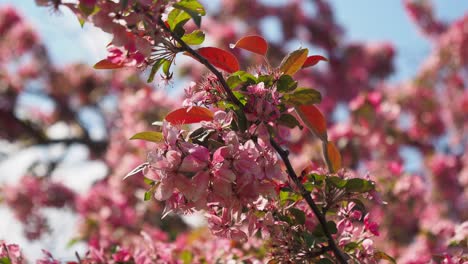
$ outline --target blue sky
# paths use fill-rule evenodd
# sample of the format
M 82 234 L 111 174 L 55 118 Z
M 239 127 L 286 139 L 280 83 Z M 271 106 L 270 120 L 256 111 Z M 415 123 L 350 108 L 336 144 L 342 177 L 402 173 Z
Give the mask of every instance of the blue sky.
M 422 61 L 430 50 L 430 43 L 425 39 L 421 35 L 410 21 L 404 10 L 402 0 L 331 0 L 332 5 L 335 9 L 335 15 L 339 22 L 346 30 L 346 38 L 350 41 L 388 41 L 393 42 L 397 50 L 396 67 L 397 71 L 392 80 L 403 80 L 413 76 Z M 66 9 L 60 14 L 51 14 L 50 9 L 36 7 L 33 0 L 0 0 L 0 4 L 9 4 L 17 7 L 38 29 L 42 38 L 50 49 L 53 61 L 61 64 L 78 61 L 82 61 L 91 65 L 100 58 L 105 57 L 105 45 L 110 41 L 110 37 L 103 34 L 99 30 L 87 25 L 82 29 L 75 18 Z M 468 1 L 456 0 L 434 0 L 437 12 L 437 16 L 448 22 L 468 12 Z M 277 4 L 283 2 L 283 0 L 262 0 L 267 3 Z M 219 1 L 210 0 L 205 2 L 219 6 Z
M 349 40 L 363 40 L 376 41 L 387 40 L 393 42 L 397 49 L 396 67 L 397 71 L 395 78 L 399 80 L 411 77 L 417 70 L 419 66 L 430 50 L 430 44 L 417 30 L 416 26 L 412 24 L 403 7 L 403 1 L 397 0 L 356 0 L 352 1 L 348 0 L 333 0 L 332 3 L 335 8 L 335 14 L 340 24 L 344 26 Z M 441 18 L 445 21 L 452 21 L 457 18 L 468 12 L 468 1 L 456 0 L 435 0 L 433 2 L 436 8 L 436 16 Z
M 335 14 L 339 22 L 346 30 L 346 37 L 348 41 L 389 41 L 395 44 L 397 51 L 396 66 L 397 72 L 392 80 L 404 80 L 416 73 L 420 64 L 430 50 L 430 43 L 420 35 L 405 13 L 400 0 L 331 0 L 332 5 L 335 9 Z M 9 4 L 19 8 L 23 14 L 38 30 L 41 37 L 49 48 L 54 63 L 63 64 L 80 61 L 92 65 L 101 58 L 106 56 L 105 46 L 110 40 L 110 36 L 103 34 L 100 30 L 87 25 L 82 29 L 76 19 L 68 10 L 64 10 L 62 14 L 51 14 L 50 9 L 36 7 L 33 0 L 0 0 L 0 5 Z M 82 245 L 72 249 L 58 248 L 53 245 L 65 245 L 72 235 L 76 219 L 72 214 L 61 214 L 51 218 L 52 221 L 59 221 L 51 226 L 59 226 L 49 238 L 32 243 L 25 240 L 21 235 L 21 227 L 8 210 L 0 207 L 0 216 L 7 221 L 0 222 L 0 240 L 3 236 L 8 237 L 10 241 L 22 244 L 27 249 L 25 253 L 31 258 L 41 255 L 40 248 L 46 248 L 52 251 L 56 257 L 73 256 L 74 249 L 83 252 Z M 445 20 L 450 21 L 468 12 L 468 0 L 436 0 L 437 15 Z M 92 182 L 92 177 L 83 183 L 83 178 L 72 174 L 66 176 L 62 172 L 61 180 L 69 183 L 73 186 L 89 186 Z M 31 160 L 45 154 L 37 151 L 31 154 L 16 157 L 18 161 L 12 160 L 24 166 Z M 8 171 L 10 181 L 12 174 L 22 175 L 22 171 L 15 172 L 10 168 L 15 167 L 4 163 L 0 170 Z M 95 164 L 94 175 L 102 174 L 101 168 Z M 280 3 L 286 0 L 262 0 L 271 3 Z M 219 3 L 220 0 L 205 0 L 204 2 Z M 417 156 L 410 153 L 409 158 Z M 71 173 L 77 170 L 67 169 Z M 0 177 L 0 183 L 6 179 Z

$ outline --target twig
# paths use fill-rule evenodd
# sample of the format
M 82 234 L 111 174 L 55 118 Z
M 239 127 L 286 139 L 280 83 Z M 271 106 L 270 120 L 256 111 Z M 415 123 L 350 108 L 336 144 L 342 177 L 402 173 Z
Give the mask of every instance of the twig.
M 345 264 L 347 263 L 345 255 L 341 251 L 336 244 L 327 226 L 327 221 L 324 214 L 322 214 L 312 198 L 309 192 L 305 189 L 295 172 L 288 157 L 289 152 L 281 148 L 281 146 L 272 138 L 270 138 L 270 142 L 273 147 L 278 153 L 282 159 L 286 167 L 289 176 L 294 182 L 299 190 L 301 195 L 306 201 L 309 206 L 319 221 L 328 240 L 328 243 L 334 253 L 336 257 L 340 262 Z
M 328 245 L 334 253 L 339 262 L 343 264 L 347 263 L 345 255 L 340 250 L 336 244 L 327 226 L 327 222 L 325 216 L 322 214 L 310 195 L 310 194 L 304 187 L 298 178 L 289 160 L 288 155 L 289 155 L 288 151 L 282 149 L 276 141 L 272 138 L 269 139 L 271 143 L 282 159 L 286 166 L 289 177 L 291 178 L 299 189 L 302 196 L 306 201 L 318 219 L 328 240 Z M 212 72 L 219 80 L 230 101 L 242 109 L 243 107 L 242 103 L 235 96 L 226 82 L 223 75 L 207 60 L 183 41 L 183 40 L 172 32 L 164 23 L 161 18 L 158 18 L 157 24 L 176 41 L 181 47 L 180 49 L 187 52 Z
M 202 56 L 188 45 L 179 37 L 170 30 L 159 17 L 157 22 L 160 27 L 162 27 L 164 31 L 171 35 L 172 38 L 181 46 L 180 49 L 187 52 L 202 64 L 206 67 L 217 77 L 224 89 L 227 95 L 229 100 L 238 106 L 242 108 L 243 106 L 242 104 L 233 93 L 226 82 L 222 73 L 215 68 L 207 59 Z

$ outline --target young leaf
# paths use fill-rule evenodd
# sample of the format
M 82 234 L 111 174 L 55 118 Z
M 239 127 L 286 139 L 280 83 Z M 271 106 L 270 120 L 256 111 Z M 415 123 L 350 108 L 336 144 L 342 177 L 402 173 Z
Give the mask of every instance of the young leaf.
M 292 115 L 287 113 L 283 113 L 285 114 L 282 114 L 278 120 L 277 119 L 279 125 L 282 125 L 291 128 L 293 128 L 297 126 L 301 128 L 302 128 L 298 120 Z
M 168 15 L 167 23 L 169 24 L 169 27 L 173 32 L 176 27 L 183 27 L 184 24 L 190 19 L 190 15 L 182 10 L 178 9 L 173 9 Z
M 169 61 L 163 58 L 161 58 L 156 61 L 152 68 L 149 76 L 147 80 L 147 83 L 151 83 L 154 79 L 155 74 L 156 74 L 163 64 L 164 64 Z
M 233 48 L 240 48 L 246 50 L 265 56 L 267 52 L 268 48 L 268 45 L 265 39 L 259 36 L 247 36 L 238 40 L 235 44 L 231 44 L 230 47 Z
M 306 216 L 304 212 L 304 211 L 301 210 L 293 207 L 289 209 L 289 212 L 293 215 L 295 219 L 297 224 L 302 225 L 304 225 L 306 221 Z
M 348 180 L 346 186 L 346 190 L 350 192 L 357 192 L 362 193 L 370 191 L 375 187 L 373 182 L 368 180 L 357 178 L 353 178 Z
M 307 88 L 300 88 L 296 90 L 295 89 L 294 93 L 285 95 L 284 98 L 287 103 L 295 106 L 306 105 L 310 105 L 318 103 L 320 103 L 322 98 L 321 97 L 321 93 L 313 89 Z
M 145 132 L 140 132 L 131 137 L 130 140 L 138 139 L 147 141 L 156 142 L 161 142 L 164 138 L 161 132 L 149 131 L 143 131 Z
M 226 82 L 231 89 L 233 89 L 243 82 L 239 76 L 237 75 L 232 75 L 227 78 Z
M 124 66 L 121 64 L 116 64 L 111 62 L 106 59 L 104 59 L 96 63 L 93 67 L 96 69 L 116 69 L 121 68 Z
M 326 121 L 324 116 L 316 106 L 312 105 L 301 105 L 294 108 L 306 126 L 308 128 L 318 137 L 323 141 L 327 141 Z
M 169 122 L 175 124 L 188 124 L 197 123 L 203 121 L 209 121 L 213 120 L 213 113 L 208 109 L 203 107 L 195 106 L 187 107 L 178 109 L 173 111 L 167 115 L 165 119 Z
M 151 191 L 146 191 L 144 194 L 144 201 L 149 201 L 153 195 L 153 192 Z
M 192 33 L 186 34 L 181 38 L 186 44 L 191 45 L 198 45 L 202 44 L 205 38 L 205 34 L 202 31 L 198 30 L 194 30 Z
M 197 26 L 200 27 L 201 25 L 201 16 L 204 16 L 206 13 L 204 7 L 196 0 L 183 0 L 173 5 L 174 8 L 182 10 L 189 14 L 192 18 Z
M 231 76 L 238 76 L 242 82 L 245 82 L 247 84 L 256 84 L 257 82 L 257 78 L 251 74 L 244 71 L 236 71 L 238 72 L 234 72 Z
M 318 62 L 323 61 L 327 61 L 329 60 L 324 57 L 319 55 L 314 55 L 307 57 L 307 58 L 301 68 L 305 68 L 313 66 L 317 64 Z
M 375 253 L 374 251 L 374 258 L 383 260 L 387 260 L 391 263 L 396 264 L 396 262 L 394 258 L 389 255 L 385 253 L 380 251 L 376 251 Z
M 340 189 L 344 188 L 347 184 L 347 180 L 341 178 L 337 176 L 329 176 L 331 177 L 327 177 L 326 180 L 327 184 L 333 185 L 335 187 L 339 189 Z
M 12 264 L 12 263 L 9 257 L 7 256 L 0 258 L 0 264 Z
M 280 70 L 285 74 L 293 76 L 302 66 L 306 60 L 307 59 L 308 49 L 306 48 L 304 49 L 300 49 L 293 52 L 286 56 L 283 60 L 280 65 Z
M 205 58 L 212 64 L 216 67 L 221 69 L 229 73 L 233 73 L 239 70 L 240 67 L 237 58 L 231 53 L 227 51 L 218 48 L 212 47 L 206 47 L 198 49 L 198 53 Z
M 341 167 L 341 155 L 334 143 L 329 141 L 326 146 L 327 150 L 327 154 L 329 161 L 332 166 L 332 172 L 334 172 L 338 171 Z
M 280 92 L 290 92 L 297 88 L 298 83 L 289 75 L 283 75 L 278 79 L 277 84 L 277 90 Z

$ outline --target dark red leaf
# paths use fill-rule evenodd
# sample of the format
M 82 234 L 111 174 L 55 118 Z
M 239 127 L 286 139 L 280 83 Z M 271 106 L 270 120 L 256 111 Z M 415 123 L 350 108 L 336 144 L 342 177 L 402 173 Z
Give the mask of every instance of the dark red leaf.
M 234 73 L 240 69 L 239 63 L 236 57 L 231 53 L 227 51 L 218 48 L 212 47 L 206 47 L 198 49 L 198 53 L 205 58 L 212 64 L 216 67 L 221 69 L 229 73 Z
M 323 141 L 327 141 L 327 134 L 326 119 L 317 107 L 313 105 L 301 105 L 297 107 L 296 106 L 296 110 L 306 127 L 307 127 L 318 137 Z
M 178 109 L 171 112 L 167 115 L 165 119 L 169 122 L 173 124 L 188 124 L 197 123 L 203 121 L 209 121 L 213 120 L 213 113 L 209 109 L 202 107 L 196 106 L 191 107 L 187 107 Z
M 243 49 L 265 56 L 267 52 L 268 48 L 268 45 L 265 39 L 259 36 L 247 36 L 240 39 L 233 45 L 231 43 L 231 48 L 239 48 Z
M 327 147 L 327 157 L 331 165 L 333 171 L 331 172 L 335 172 L 337 171 L 341 168 L 342 158 L 341 160 L 341 155 L 334 143 L 329 141 L 327 144 L 326 149 Z
M 305 68 L 310 67 L 315 65 L 320 61 L 328 61 L 328 59 L 322 56 L 318 55 L 314 55 L 307 57 L 307 58 L 302 67 L 303 68 Z
M 111 62 L 106 59 L 104 59 L 100 61 L 93 66 L 96 69 L 116 69 L 121 68 L 124 66 L 121 64 L 116 64 Z

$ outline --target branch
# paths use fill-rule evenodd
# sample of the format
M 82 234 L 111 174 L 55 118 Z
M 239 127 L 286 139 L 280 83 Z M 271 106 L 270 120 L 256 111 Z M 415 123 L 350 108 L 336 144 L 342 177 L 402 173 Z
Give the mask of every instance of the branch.
M 242 104 L 233 93 L 226 82 L 222 73 L 215 68 L 207 59 L 202 56 L 188 45 L 179 37 L 167 27 L 160 17 L 157 22 L 160 27 L 167 33 L 181 46 L 180 50 L 187 52 L 196 59 L 202 64 L 210 70 L 218 79 L 223 87 L 224 90 L 227 95 L 229 100 L 241 108 L 243 108 Z
M 270 142 L 273 147 L 278 153 L 282 159 L 286 167 L 289 177 L 292 179 L 299 190 L 302 196 L 306 201 L 319 221 L 328 240 L 328 243 L 335 255 L 339 262 L 346 264 L 347 262 L 346 260 L 347 258 L 341 251 L 336 244 L 327 226 L 327 221 L 324 214 L 322 214 L 312 198 L 309 192 L 305 189 L 300 180 L 297 176 L 294 170 L 288 157 L 289 153 L 287 150 L 282 149 L 280 145 L 272 138 L 270 138 Z
M 46 145 L 57 144 L 61 143 L 66 145 L 70 145 L 76 143 L 85 145 L 89 147 L 91 151 L 99 154 L 105 151 L 108 145 L 108 140 L 102 140 L 94 141 L 90 138 L 88 133 L 86 132 L 83 137 L 68 138 L 60 139 L 51 139 L 46 136 L 43 131 L 36 127 L 33 123 L 20 119 L 13 113 L 13 112 L 7 114 L 11 114 L 11 120 L 23 129 L 26 133 L 29 136 L 33 139 L 35 144 L 42 145 Z
M 327 226 L 327 222 L 325 216 L 322 214 L 310 195 L 305 189 L 298 178 L 288 158 L 289 153 L 281 148 L 277 142 L 275 142 L 273 138 L 269 138 L 272 145 L 281 157 L 285 164 L 289 175 L 299 189 L 302 196 L 307 202 L 318 219 L 328 240 L 328 247 L 325 249 L 331 248 L 339 262 L 343 264 L 347 263 L 345 255 L 340 250 L 336 244 Z M 176 41 L 181 47 L 180 49 L 187 52 L 195 58 L 212 72 L 219 80 L 230 101 L 238 106 L 242 109 L 243 107 L 242 103 L 235 96 L 226 82 L 223 75 L 207 60 L 183 41 L 183 40 L 171 31 L 159 17 L 158 19 L 157 24 Z

